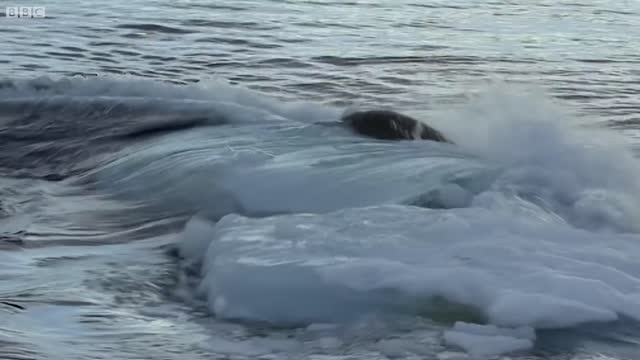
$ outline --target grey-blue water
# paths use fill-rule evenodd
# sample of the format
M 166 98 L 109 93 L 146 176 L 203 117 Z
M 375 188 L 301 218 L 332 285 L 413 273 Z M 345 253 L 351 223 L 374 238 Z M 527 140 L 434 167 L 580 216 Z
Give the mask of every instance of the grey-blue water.
M 636 158 L 640 103 L 640 1 L 507 1 L 349 0 L 339 1 L 118 0 L 94 4 L 77 0 L 0 4 L 0 302 L 0 359 L 457 359 L 498 357 L 520 359 L 636 359 L 640 354 L 640 165 Z M 345 109 L 389 107 L 425 120 L 451 138 L 457 145 L 365 139 L 334 125 Z M 46 18 L 6 18 L 4 6 L 46 6 Z M 476 331 L 460 323 L 487 324 Z

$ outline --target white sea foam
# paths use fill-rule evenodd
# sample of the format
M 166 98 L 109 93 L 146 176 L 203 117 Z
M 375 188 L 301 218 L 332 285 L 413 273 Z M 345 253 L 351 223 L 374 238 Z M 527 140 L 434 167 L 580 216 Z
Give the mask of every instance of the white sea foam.
M 214 102 L 216 110 L 237 119 L 260 118 L 266 116 L 275 116 L 307 122 L 334 120 L 340 116 L 340 110 L 338 109 L 309 102 L 294 101 L 282 102 L 243 87 L 230 85 L 225 81 L 211 79 L 187 86 L 177 86 L 173 84 L 125 76 L 121 77 L 100 78 L 66 77 L 55 79 L 45 76 L 30 80 L 14 81 L 12 85 L 0 88 L 0 98 L 5 100 L 16 99 L 42 99 L 60 96 L 71 98 L 98 99 L 118 99 L 126 101 L 145 101 L 150 103 L 157 102 L 157 106 L 163 110 L 170 108 L 206 107 Z

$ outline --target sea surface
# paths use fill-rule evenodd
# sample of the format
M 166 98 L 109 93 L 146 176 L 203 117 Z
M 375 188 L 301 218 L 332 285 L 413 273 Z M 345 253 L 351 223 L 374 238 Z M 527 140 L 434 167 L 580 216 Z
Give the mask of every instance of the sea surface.
M 120 0 L 106 1 L 54 0 L 0 5 L 0 359 L 274 359 L 352 360 L 367 359 L 439 359 L 598 360 L 640 359 L 640 2 L 635 0 L 454 0 Z M 416 117 L 443 132 L 454 144 L 425 141 L 381 141 L 356 135 L 337 123 L 344 112 L 385 107 Z M 47 18 L 7 18 L 6 6 L 45 6 Z

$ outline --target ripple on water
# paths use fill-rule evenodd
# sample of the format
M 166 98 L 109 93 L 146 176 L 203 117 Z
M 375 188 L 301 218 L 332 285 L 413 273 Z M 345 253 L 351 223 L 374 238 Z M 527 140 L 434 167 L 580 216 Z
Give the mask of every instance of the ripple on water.
M 123 24 L 115 26 L 118 28 L 127 29 L 139 30 L 147 32 L 153 32 L 173 34 L 187 34 L 195 32 L 195 31 L 165 25 L 151 24 Z

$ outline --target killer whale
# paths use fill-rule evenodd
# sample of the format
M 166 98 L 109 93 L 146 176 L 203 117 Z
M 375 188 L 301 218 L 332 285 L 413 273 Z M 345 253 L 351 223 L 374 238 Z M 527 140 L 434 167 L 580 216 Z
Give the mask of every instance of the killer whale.
M 387 140 L 429 140 L 439 142 L 453 143 L 442 134 L 442 133 L 426 124 L 406 115 L 390 110 L 368 110 L 354 112 L 344 115 L 340 120 L 358 134 L 378 139 Z

